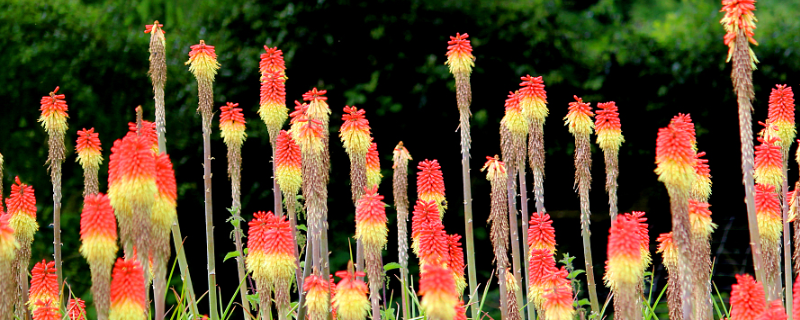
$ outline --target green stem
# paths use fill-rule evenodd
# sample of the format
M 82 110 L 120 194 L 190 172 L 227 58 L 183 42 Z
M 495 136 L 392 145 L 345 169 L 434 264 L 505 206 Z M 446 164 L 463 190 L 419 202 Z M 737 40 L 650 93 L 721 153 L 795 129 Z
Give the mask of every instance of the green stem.
M 211 178 L 212 177 L 211 168 L 210 133 L 211 113 L 203 115 L 203 137 L 204 155 L 203 160 L 204 176 L 205 214 L 206 226 L 205 226 L 207 245 L 207 268 L 208 272 L 209 300 L 210 320 L 216 320 L 220 319 L 218 313 L 215 259 L 213 224 L 212 189 Z
M 792 271 L 790 229 L 788 219 L 788 178 L 787 174 L 788 168 L 788 148 L 783 154 L 783 175 L 782 192 L 783 230 L 784 264 L 784 271 L 783 269 L 785 285 L 785 310 L 793 310 L 793 300 Z M 787 320 L 793 320 L 793 311 L 787 311 Z
M 470 175 L 469 152 L 469 117 L 462 114 L 460 118 L 461 137 L 462 169 L 462 177 L 464 208 L 465 234 L 465 240 L 467 252 L 467 262 L 470 300 L 479 301 L 477 287 L 473 230 L 472 203 Z M 478 319 L 478 309 L 474 306 L 469 307 L 471 308 L 473 319 Z
M 522 278 L 521 273 L 520 251 L 519 230 L 517 222 L 516 200 L 515 183 L 515 176 L 513 170 L 508 170 L 508 177 L 507 181 L 509 209 L 508 211 L 510 244 L 512 255 L 512 263 L 513 273 L 517 283 L 521 283 Z M 515 293 L 518 307 L 522 305 L 522 295 L 521 290 L 517 290 Z M 506 272 L 505 270 L 501 270 L 499 275 Z
M 52 162 L 51 172 L 51 176 L 53 187 L 53 191 L 54 211 L 53 215 L 54 249 L 54 255 L 56 268 L 57 280 L 59 287 L 59 295 L 63 289 L 62 255 L 61 254 L 61 204 L 62 192 L 61 188 L 62 176 L 62 163 L 59 159 Z M 62 300 L 62 305 L 65 303 Z

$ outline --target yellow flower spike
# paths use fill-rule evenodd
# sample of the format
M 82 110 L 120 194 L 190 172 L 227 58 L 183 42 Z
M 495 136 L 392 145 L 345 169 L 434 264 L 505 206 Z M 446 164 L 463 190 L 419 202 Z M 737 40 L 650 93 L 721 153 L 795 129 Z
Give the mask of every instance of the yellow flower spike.
M 542 76 L 534 77 L 527 75 L 525 77 L 521 77 L 522 83 L 519 83 L 522 87 L 519 92 L 519 103 L 525 116 L 529 122 L 534 123 L 541 127 L 549 113 L 547 106 L 547 98 Z
M 448 41 L 448 50 L 446 54 L 447 60 L 445 63 L 449 68 L 451 74 L 471 74 L 474 65 L 475 58 L 472 54 L 472 48 L 470 40 L 465 40 L 470 36 L 466 33 L 462 34 L 459 33 L 455 36 L 450 36 L 450 41 Z
M 569 132 L 575 135 L 589 135 L 593 133 L 594 123 L 592 120 L 592 116 L 594 116 L 589 103 L 584 103 L 581 98 L 574 96 L 575 102 L 569 102 L 569 113 L 564 117 L 565 123 L 568 128 Z
M 185 62 L 185 65 L 190 65 L 189 70 L 196 78 L 206 80 L 213 82 L 218 69 L 220 68 L 215 51 L 214 46 L 206 45 L 203 39 L 199 44 L 191 46 L 191 50 L 189 54 L 190 59 Z

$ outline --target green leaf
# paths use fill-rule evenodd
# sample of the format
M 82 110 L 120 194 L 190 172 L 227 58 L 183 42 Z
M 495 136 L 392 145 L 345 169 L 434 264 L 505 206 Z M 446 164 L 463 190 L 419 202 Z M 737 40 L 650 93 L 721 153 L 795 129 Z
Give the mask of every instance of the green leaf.
M 585 273 L 585 271 L 581 269 L 577 269 L 568 274 L 567 278 L 570 279 L 574 279 L 579 275 L 583 273 Z
M 298 230 L 302 230 L 307 232 L 307 228 L 306 225 L 302 224 L 298 224 L 300 225 L 296 225 L 296 227 Z
M 394 262 L 390 262 L 385 265 L 384 268 L 385 271 L 388 271 L 401 268 L 401 265 L 398 263 Z
M 239 256 L 239 252 L 237 251 L 230 251 L 232 252 L 228 252 L 224 258 L 223 261 L 224 262 L 231 258 L 237 257 Z
M 582 307 L 582 306 L 586 306 L 591 304 L 591 302 L 587 299 L 583 298 L 585 299 L 581 299 L 578 301 L 578 305 Z
M 258 305 L 260 302 L 258 293 L 250 295 L 248 295 L 246 296 L 247 300 L 252 304 L 250 305 Z

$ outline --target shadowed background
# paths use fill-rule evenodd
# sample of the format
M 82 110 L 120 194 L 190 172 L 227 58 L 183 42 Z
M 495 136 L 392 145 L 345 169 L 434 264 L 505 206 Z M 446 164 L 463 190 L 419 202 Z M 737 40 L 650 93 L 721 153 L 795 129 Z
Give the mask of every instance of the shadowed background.
M 105 162 L 100 172 L 101 193 L 107 189 L 107 158 L 113 141 L 123 136 L 138 104 L 144 107 L 146 120 L 154 117 L 153 93 L 147 72 L 149 35 L 142 30 L 157 18 L 166 30 L 168 75 L 166 89 L 167 148 L 175 165 L 179 192 L 178 213 L 197 295 L 207 290 L 202 177 L 202 144 L 196 82 L 184 64 L 190 46 L 202 39 L 215 46 L 221 67 L 214 86 L 216 108 L 229 101 L 240 103 L 246 117 L 248 138 L 243 147 L 242 214 L 248 221 L 254 212 L 273 209 L 270 150 L 265 127 L 256 114 L 259 99 L 258 62 L 264 45 L 282 48 L 287 62 L 287 105 L 313 87 L 328 90 L 331 118 L 331 182 L 329 186 L 329 211 L 332 271 L 345 268 L 355 228 L 349 185 L 349 161 L 337 136 L 344 105 L 354 105 L 366 110 L 380 154 L 384 179 L 379 191 L 391 205 L 391 151 L 401 139 L 412 154 L 409 195 L 414 204 L 416 163 L 425 159 L 438 159 L 443 168 L 450 208 L 444 218 L 447 233 L 463 233 L 458 120 L 453 79 L 444 63 L 448 36 L 468 32 L 477 58 L 472 78 L 472 178 L 478 282 L 485 284 L 494 266 L 487 225 L 490 186 L 480 169 L 487 155 L 499 154 L 499 126 L 507 93 L 517 89 L 522 75 L 544 76 L 550 111 L 545 127 L 546 168 L 545 205 L 554 221 L 559 259 L 564 252 L 577 257 L 575 267 L 583 269 L 578 198 L 573 189 L 573 140 L 562 121 L 575 94 L 592 103 L 617 101 L 625 140 L 620 152 L 619 211 L 645 211 L 649 219 L 652 252 L 658 234 L 671 230 L 668 195 L 653 171 L 656 132 L 678 113 L 690 113 L 697 127 L 699 150 L 707 152 L 713 178 L 712 219 L 719 227 L 713 236 L 712 253 L 717 262 L 713 280 L 727 292 L 735 273 L 752 272 L 740 164 L 736 102 L 732 91 L 718 1 L 683 0 L 618 0 L 444 1 L 436 4 L 419 1 L 226 1 L 54 1 L 50 4 L 7 0 L 0 16 L 0 52 L 4 63 L 0 78 L 0 151 L 5 157 L 4 186 L 7 193 L 15 175 L 36 188 L 39 229 L 33 245 L 33 262 L 52 258 L 52 188 L 44 163 L 47 157 L 46 134 L 37 122 L 39 99 L 59 85 L 69 105 L 68 153 L 64 167 L 63 234 L 64 274 L 76 295 L 91 301 L 88 266 L 78 252 L 83 170 L 73 159 L 77 129 L 95 127 L 103 144 Z M 796 20 L 800 2 L 764 0 L 757 3 L 756 53 L 761 62 L 754 76 L 756 97 L 754 120 L 765 120 L 769 90 L 778 82 L 798 88 L 800 64 L 800 20 Z M 226 177 L 225 149 L 215 121 L 212 137 L 214 209 L 218 280 L 226 304 L 238 284 L 234 260 L 221 261 L 235 247 L 229 237 L 230 184 Z M 593 145 L 592 240 L 596 277 L 601 280 L 609 225 L 602 152 Z M 395 210 L 387 207 L 390 231 L 384 262 L 397 261 Z M 654 257 L 656 293 L 667 283 L 660 257 Z M 493 282 L 487 306 L 496 311 L 498 293 Z M 790 186 L 797 178 L 796 162 L 790 161 Z M 599 284 L 601 300 L 609 291 Z M 416 259 L 411 257 L 412 274 L 416 274 Z M 181 290 L 176 276 L 171 285 Z

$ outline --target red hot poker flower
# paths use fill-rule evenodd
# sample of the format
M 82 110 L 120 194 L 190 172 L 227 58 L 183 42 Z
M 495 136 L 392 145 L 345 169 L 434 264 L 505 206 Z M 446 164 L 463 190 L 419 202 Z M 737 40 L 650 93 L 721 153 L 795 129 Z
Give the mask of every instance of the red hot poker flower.
M 736 275 L 737 283 L 732 285 L 730 302 L 731 306 L 731 320 L 735 320 L 756 319 L 765 310 L 767 305 L 762 285 L 754 280 L 752 276 L 746 274 L 742 275 Z
M 344 112 L 342 119 L 344 121 L 340 129 L 340 137 L 348 154 L 361 155 L 366 154 L 370 146 L 370 131 L 369 122 L 365 117 L 365 110 L 356 108 L 355 106 L 345 106 L 343 110 Z
M 118 258 L 114 266 L 110 288 L 110 299 L 111 303 L 110 314 L 110 319 L 114 319 L 117 317 L 123 318 L 127 316 L 140 314 L 144 315 L 146 311 L 146 291 L 144 274 L 142 269 L 136 259 L 129 259 Z
M 367 151 L 366 160 L 367 186 L 375 186 L 379 185 L 381 180 L 383 176 L 380 172 L 380 160 L 377 148 L 377 144 L 373 142 L 369 147 Z
M 330 295 L 329 290 L 329 281 L 323 277 L 318 275 L 313 274 L 306 278 L 303 284 L 303 289 L 306 293 L 306 300 L 305 305 L 308 311 L 310 320 L 320 320 L 324 319 L 327 312 L 330 307 L 330 303 L 329 299 Z
M 34 189 L 29 185 L 20 182 L 18 175 L 15 179 L 15 183 L 11 188 L 11 194 L 7 200 L 6 198 L 6 204 L 8 212 L 12 217 L 18 214 L 24 214 L 29 216 L 35 218 L 36 214 L 36 200 L 34 194 Z
M 580 97 L 574 95 L 575 102 L 570 102 L 568 114 L 563 118 L 566 120 L 565 125 L 567 125 L 569 132 L 575 135 L 582 134 L 587 135 L 591 134 L 594 127 L 594 123 L 591 118 L 594 114 L 589 103 L 585 103 Z
M 780 140 L 779 143 L 784 150 L 788 152 L 788 148 L 796 136 L 795 121 L 795 106 L 792 88 L 785 85 L 777 85 L 772 90 L 769 99 L 769 122 L 777 127 L 777 135 Z
M 618 149 L 624 141 L 624 138 L 621 133 L 621 127 L 618 110 L 618 108 L 614 101 L 604 103 L 598 103 L 598 110 L 596 111 L 595 126 L 597 137 L 597 142 L 601 149 L 605 151 L 606 150 Z
M 87 260 L 104 264 L 109 265 L 114 262 L 118 248 L 116 243 L 117 239 L 117 224 L 113 209 L 110 204 L 108 197 L 101 193 L 88 195 L 85 197 L 83 210 L 81 215 L 80 228 L 80 236 L 82 243 L 80 251 Z
M 767 184 L 773 186 L 777 189 L 781 188 L 783 179 L 781 147 L 778 145 L 780 140 L 776 137 L 768 136 L 765 138 L 759 136 L 758 141 L 762 144 L 755 146 L 755 161 L 754 166 L 755 172 L 754 176 L 757 184 Z
M 79 298 L 69 299 L 67 310 L 68 315 L 70 320 L 86 320 L 85 301 Z
M 243 142 L 247 135 L 245 132 L 245 124 L 246 122 L 241 108 L 237 108 L 239 104 L 235 103 L 227 102 L 226 105 L 221 107 L 220 120 L 220 125 L 221 135 L 227 145 L 240 146 Z
M 443 216 L 444 212 L 447 208 L 447 203 L 445 197 L 445 189 L 442 171 L 440 166 L 437 160 L 430 160 L 426 159 L 419 163 L 417 175 L 417 188 L 418 198 L 427 201 L 432 201 L 436 203 L 438 207 L 441 216 Z
M 475 58 L 472 54 L 472 47 L 469 40 L 466 39 L 470 36 L 466 33 L 463 34 L 457 33 L 456 36 L 450 36 L 450 40 L 448 42 L 448 50 L 446 54 L 447 58 L 445 64 L 449 65 L 449 69 L 452 74 L 463 73 L 470 74 L 474 65 Z
M 542 125 L 549 112 L 546 105 L 547 103 L 547 98 L 542 76 L 536 77 L 531 77 L 529 74 L 524 77 L 520 77 L 523 82 L 520 83 L 521 89 L 519 90 L 520 106 L 522 107 L 523 113 L 529 121 L 537 121 Z
M 690 138 L 693 148 L 696 148 L 696 132 L 695 127 L 692 121 L 690 114 L 679 113 L 679 114 L 675 116 L 671 119 L 670 124 L 674 124 L 682 130 L 688 131 Z
M 318 90 L 316 87 L 311 90 L 303 94 L 302 97 L 304 101 L 326 101 L 328 98 L 324 96 L 327 92 L 327 90 Z
M 247 245 L 249 251 L 247 259 L 247 268 L 257 280 L 268 281 L 294 276 L 295 265 L 292 230 L 286 217 L 277 217 L 271 212 L 262 212 L 255 213 L 253 220 L 249 222 L 248 241 Z
M 547 319 L 558 320 L 567 320 L 574 319 L 575 310 L 572 304 L 572 291 L 570 286 L 556 286 L 549 290 L 544 296 L 543 309 Z
M 641 257 L 641 242 L 638 223 L 628 215 L 620 215 L 612 224 L 609 234 L 608 247 L 608 259 L 606 263 L 606 274 L 604 278 L 606 285 L 615 290 L 619 286 L 625 286 L 634 285 L 641 281 L 642 274 Z
M 436 265 L 426 265 L 421 275 L 420 282 L 419 293 L 422 297 L 421 307 L 431 320 L 447 320 L 454 319 L 455 315 L 455 308 L 458 302 L 455 284 L 451 272 L 446 269 Z
M 755 0 L 723 0 L 722 3 L 723 6 L 720 12 L 725 12 L 725 15 L 720 22 L 724 27 L 726 31 L 724 38 L 724 44 L 729 46 L 727 61 L 731 60 L 735 44 L 735 40 L 741 29 L 748 41 L 754 45 L 758 45 L 757 41 L 753 39 L 756 19 L 753 13 L 755 9 Z M 755 62 L 759 62 L 755 58 L 754 53 L 750 49 L 750 55 L 754 70 Z
M 38 301 L 43 301 L 48 300 L 55 301 L 59 301 L 59 287 L 56 274 L 55 262 L 42 260 L 41 262 L 36 263 L 31 271 L 31 275 L 29 295 L 29 302 L 34 310 L 38 307 L 34 304 Z
M 101 144 L 99 137 L 99 133 L 95 133 L 94 128 L 88 129 L 78 130 L 78 138 L 76 144 L 76 151 L 78 155 L 78 160 L 82 167 L 87 168 L 96 168 L 102 163 Z
M 287 131 L 281 130 L 277 138 L 275 162 L 277 167 L 275 175 L 281 189 L 290 194 L 297 194 L 302 184 L 302 157 L 300 148 Z
M 44 300 L 40 300 L 33 302 L 32 309 L 33 309 L 32 316 L 33 320 L 61 320 L 61 315 L 59 309 L 57 305 L 53 300 L 48 298 Z
M 262 75 L 262 76 L 269 72 L 278 72 L 281 78 L 285 77 L 285 72 L 286 68 L 284 59 L 283 52 L 276 47 L 274 48 L 270 48 L 265 45 L 264 48 L 266 52 L 261 54 L 260 57 L 259 69 Z
M 666 127 L 659 129 L 656 144 L 656 161 L 657 167 L 655 171 L 659 176 L 659 180 L 665 183 L 668 187 L 673 186 L 686 191 L 689 191 L 695 179 L 694 172 L 694 165 L 696 161 L 695 152 L 693 148 L 693 138 L 691 132 L 687 130 L 687 127 L 678 123 L 672 123 Z
M 786 320 L 787 316 L 782 304 L 782 301 L 779 299 L 771 302 L 768 307 L 756 320 Z
M 535 249 L 543 249 L 553 254 L 555 253 L 555 231 L 552 225 L 553 222 L 550 218 L 549 214 L 536 212 L 532 214 L 528 230 L 528 236 L 527 243 L 531 251 Z
M 387 221 L 384 199 L 382 195 L 377 194 L 377 185 L 370 188 L 365 188 L 365 193 L 358 201 L 355 218 L 356 222 L 356 238 L 363 241 L 365 247 L 381 248 L 387 244 L 388 229 L 386 225 Z
M 189 60 L 184 63 L 190 65 L 189 71 L 194 74 L 196 78 L 201 78 L 206 80 L 213 81 L 218 69 L 220 68 L 214 46 L 206 45 L 203 39 L 199 44 L 190 46 L 191 50 L 189 53 Z
M 144 33 L 149 33 L 153 31 L 155 26 L 155 29 L 159 31 L 163 34 L 166 32 L 162 29 L 160 28 L 163 28 L 163 24 L 159 24 L 157 20 L 155 23 L 155 24 L 146 25 L 146 30 L 145 28 Z
M 67 128 L 68 108 L 64 94 L 56 94 L 60 87 L 56 87 L 50 94 L 49 96 L 43 96 L 40 101 L 40 107 L 41 115 L 38 121 L 43 123 L 44 128 L 48 133 L 53 132 L 64 134 Z
M 464 255 L 460 240 L 461 236 L 457 234 L 448 235 L 449 259 L 448 266 L 452 273 L 456 284 L 457 291 L 460 295 L 467 286 L 464 275 L 465 262 L 464 261 Z
M 429 224 L 434 223 L 440 219 L 440 215 L 436 203 L 429 201 L 418 199 L 414 207 L 412 219 L 412 248 L 415 253 L 419 254 L 419 236 L 430 229 Z

